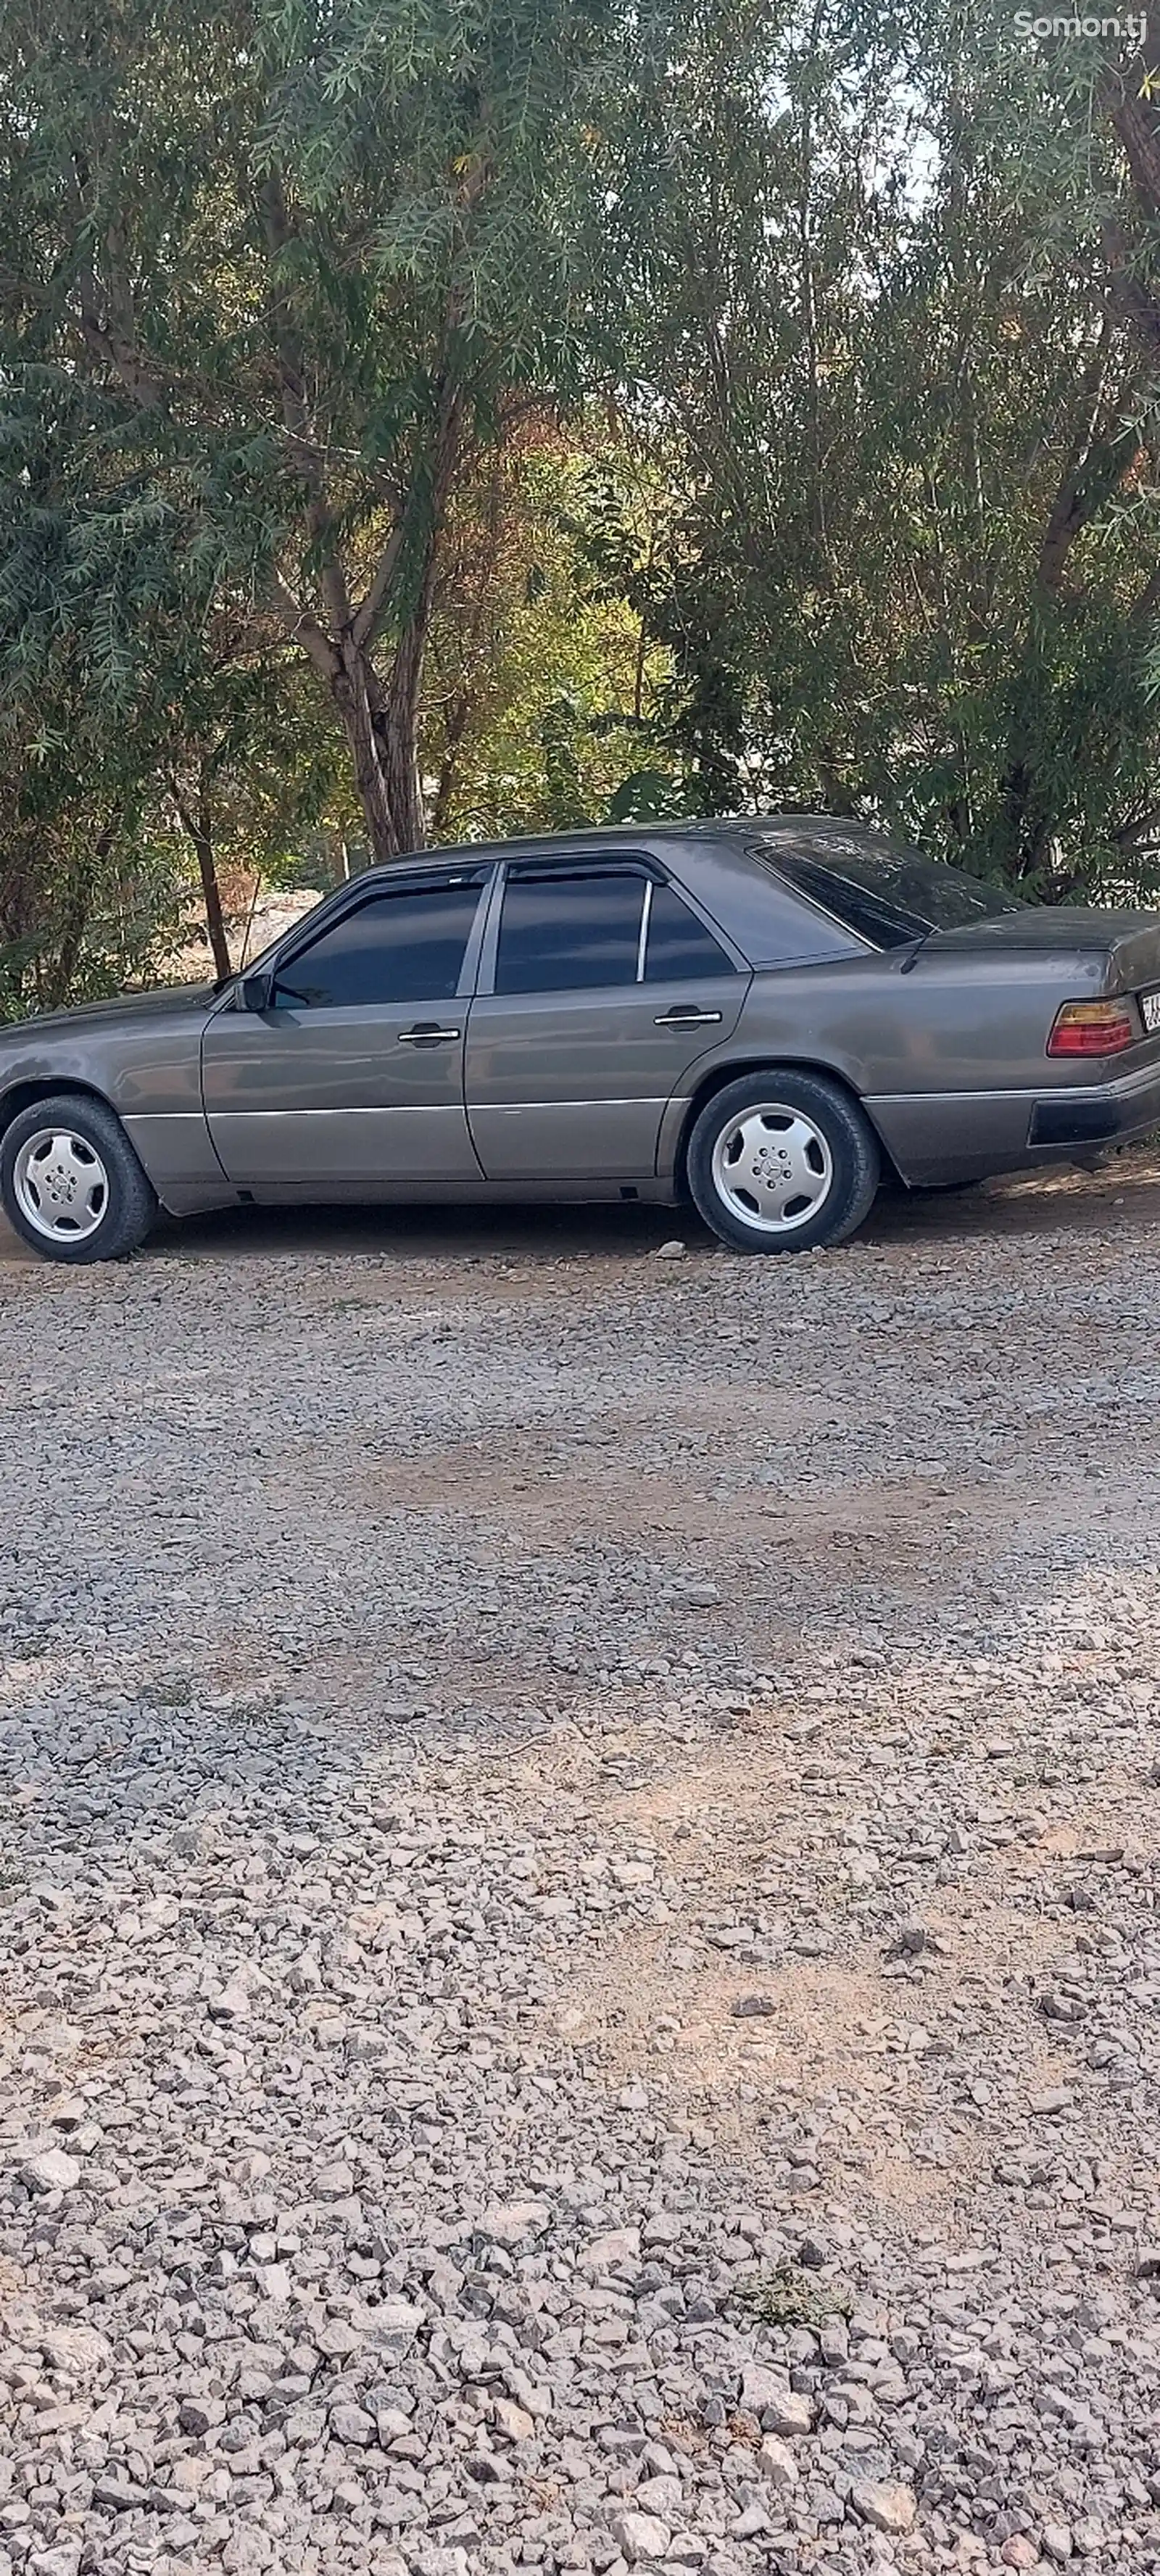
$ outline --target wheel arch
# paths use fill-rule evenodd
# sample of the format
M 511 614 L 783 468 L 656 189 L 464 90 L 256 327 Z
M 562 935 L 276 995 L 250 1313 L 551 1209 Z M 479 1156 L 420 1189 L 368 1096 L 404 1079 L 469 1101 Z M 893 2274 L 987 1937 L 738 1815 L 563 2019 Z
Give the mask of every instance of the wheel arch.
M 900 1187 L 905 1185 L 892 1154 L 864 1098 L 845 1074 L 828 1062 L 811 1057 L 779 1056 L 761 1048 L 740 1058 L 714 1064 L 703 1075 L 692 1092 L 682 1118 L 673 1149 L 674 1180 L 682 1198 L 689 1198 L 687 1163 L 688 1142 L 697 1119 L 711 1098 L 747 1074 L 779 1069 L 822 1079 L 844 1092 L 870 1125 L 878 1146 L 884 1179 L 895 1181 Z
M 82 1079 L 58 1075 L 54 1077 L 31 1077 L 17 1081 L 0 1093 L 0 1139 L 23 1111 L 43 1099 L 74 1096 L 93 1100 L 115 1117 L 119 1115 L 109 1097 L 94 1084 Z

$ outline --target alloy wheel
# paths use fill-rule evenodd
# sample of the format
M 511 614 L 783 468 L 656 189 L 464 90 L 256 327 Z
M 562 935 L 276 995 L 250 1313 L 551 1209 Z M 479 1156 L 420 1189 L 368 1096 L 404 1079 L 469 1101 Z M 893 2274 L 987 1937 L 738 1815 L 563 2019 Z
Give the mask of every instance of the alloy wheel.
M 748 1107 L 726 1124 L 713 1147 L 712 1182 L 723 1203 L 739 1222 L 767 1233 L 785 1235 L 796 1231 L 816 1217 L 834 1185 L 834 1163 L 830 1145 L 820 1127 L 799 1109 L 771 1102 Z
M 79 1133 L 56 1126 L 38 1130 L 23 1142 L 16 1157 L 12 1175 L 13 1192 L 24 1218 L 35 1232 L 52 1241 L 82 1242 L 93 1235 L 106 1217 L 109 1201 L 109 1175 L 96 1149 Z

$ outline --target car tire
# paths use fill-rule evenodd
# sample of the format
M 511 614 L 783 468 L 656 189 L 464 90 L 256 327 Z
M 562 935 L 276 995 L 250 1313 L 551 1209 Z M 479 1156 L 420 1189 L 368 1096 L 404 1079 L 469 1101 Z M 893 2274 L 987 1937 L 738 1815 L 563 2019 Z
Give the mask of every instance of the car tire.
M 744 1075 L 714 1095 L 697 1116 L 688 1140 L 686 1168 L 690 1191 L 700 1215 L 722 1241 L 746 1251 L 769 1253 L 802 1251 L 838 1243 L 853 1233 L 869 1213 L 879 1185 L 881 1165 L 877 1138 L 857 1103 L 835 1082 L 788 1067 L 774 1065 Z
M 125 1258 L 142 1243 L 157 1215 L 158 1199 L 118 1118 L 106 1104 L 86 1094 L 63 1092 L 37 1101 L 17 1115 L 0 1138 L 0 1202 L 11 1225 L 43 1258 L 77 1265 Z

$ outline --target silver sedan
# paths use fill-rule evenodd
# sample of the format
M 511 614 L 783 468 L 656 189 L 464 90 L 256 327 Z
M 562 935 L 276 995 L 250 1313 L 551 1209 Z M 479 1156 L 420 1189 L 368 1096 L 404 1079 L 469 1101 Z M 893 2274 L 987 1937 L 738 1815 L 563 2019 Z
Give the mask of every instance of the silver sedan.
M 1160 919 L 1151 913 L 1036 908 L 849 822 L 772 816 L 745 821 L 616 828 L 436 854 L 369 871 L 328 899 L 253 967 L 217 988 L 165 990 L 23 1022 L 0 1031 L 0 1197 L 13 1226 L 47 1258 L 76 1263 L 126 1256 L 143 1240 L 160 1207 L 177 1216 L 231 1203 L 397 1200 L 691 1200 L 721 1239 L 743 1250 L 785 1253 L 838 1242 L 863 1222 L 884 1174 L 907 1185 L 953 1184 L 1046 1161 L 1083 1158 L 1160 1122 Z

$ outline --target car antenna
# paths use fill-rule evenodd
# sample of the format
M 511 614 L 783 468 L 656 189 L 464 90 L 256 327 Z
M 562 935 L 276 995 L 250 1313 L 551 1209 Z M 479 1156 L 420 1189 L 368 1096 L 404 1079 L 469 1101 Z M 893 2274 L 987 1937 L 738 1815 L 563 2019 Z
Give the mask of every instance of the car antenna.
M 930 925 L 914 943 L 899 970 L 901 974 L 907 974 L 912 971 L 922 950 L 935 934 L 936 925 Z

